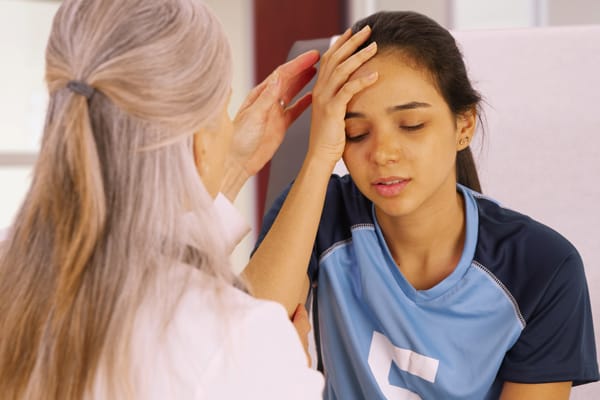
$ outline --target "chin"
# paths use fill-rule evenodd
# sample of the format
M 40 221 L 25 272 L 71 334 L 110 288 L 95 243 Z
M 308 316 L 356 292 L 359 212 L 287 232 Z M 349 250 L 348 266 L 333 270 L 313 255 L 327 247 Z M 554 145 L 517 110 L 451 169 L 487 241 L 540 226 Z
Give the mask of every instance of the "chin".
M 390 217 L 405 217 L 411 214 L 415 211 L 416 207 L 413 201 L 396 197 L 397 198 L 380 199 L 382 198 L 372 198 L 371 200 L 374 204 L 378 212 Z

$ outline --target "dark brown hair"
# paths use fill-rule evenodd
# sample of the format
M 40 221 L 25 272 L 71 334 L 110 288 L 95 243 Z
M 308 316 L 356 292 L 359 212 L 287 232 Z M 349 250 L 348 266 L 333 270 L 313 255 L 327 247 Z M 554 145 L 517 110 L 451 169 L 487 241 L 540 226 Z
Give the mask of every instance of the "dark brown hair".
M 371 36 L 357 51 L 367 46 L 372 42 L 376 42 L 380 53 L 388 50 L 400 51 L 409 57 L 411 61 L 424 68 L 430 73 L 440 93 L 448 105 L 452 113 L 456 115 L 475 109 L 481 123 L 481 96 L 473 87 L 468 77 L 462 55 L 458 48 L 454 38 L 449 31 L 430 18 L 414 12 L 404 11 L 379 12 L 358 21 L 352 27 L 352 32 L 357 32 L 368 24 L 372 30 Z M 457 153 L 456 166 L 457 182 L 479 192 L 481 188 L 470 146 Z

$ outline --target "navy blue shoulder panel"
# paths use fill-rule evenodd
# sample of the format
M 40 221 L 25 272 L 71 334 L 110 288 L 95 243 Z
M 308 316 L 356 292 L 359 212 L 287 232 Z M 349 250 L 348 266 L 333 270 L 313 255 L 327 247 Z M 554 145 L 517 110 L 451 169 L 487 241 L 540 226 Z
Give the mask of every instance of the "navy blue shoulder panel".
M 317 247 L 319 255 L 326 250 L 333 244 L 347 239 L 351 237 L 351 227 L 360 224 L 373 224 L 371 213 L 371 202 L 360 192 L 348 174 L 342 177 L 333 174 L 328 185 L 326 197 L 317 238 Z
M 475 260 L 486 268 L 502 283 L 513 298 L 525 322 L 525 326 L 518 340 L 506 355 L 498 375 L 501 380 L 527 383 L 570 381 L 575 385 L 599 380 L 592 315 L 588 289 L 582 260 L 574 246 L 556 231 L 524 215 L 503 208 L 488 200 L 477 199 L 479 210 L 479 234 Z
M 309 275 L 312 282 L 317 278 L 318 258 L 333 245 L 351 238 L 351 228 L 356 225 L 363 224 L 372 224 L 373 222 L 371 215 L 371 203 L 357 188 L 349 175 L 342 176 L 332 175 L 328 185 L 323 211 L 317 234 L 313 256 L 309 268 Z
M 519 307 L 526 321 L 532 315 L 535 305 L 539 302 L 539 298 L 565 260 L 571 257 L 578 256 L 577 251 L 571 243 L 557 232 L 525 215 L 502 207 L 490 200 L 483 198 L 477 198 L 479 213 L 479 231 L 477 248 L 474 259 L 492 272 L 508 289 L 511 294 L 517 299 Z

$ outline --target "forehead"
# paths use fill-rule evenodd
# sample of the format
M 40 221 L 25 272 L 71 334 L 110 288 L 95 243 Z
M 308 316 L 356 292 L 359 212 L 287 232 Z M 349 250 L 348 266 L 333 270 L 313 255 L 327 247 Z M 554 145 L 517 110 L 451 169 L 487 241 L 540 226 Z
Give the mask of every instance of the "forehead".
M 432 105 L 444 105 L 445 103 L 437 88 L 431 75 L 425 68 L 419 66 L 409 58 L 397 52 L 384 52 L 378 54 L 359 68 L 351 75 L 350 79 L 368 75 L 373 72 L 378 72 L 378 79 L 375 83 L 354 96 L 347 106 L 349 110 L 356 108 L 388 107 L 415 101 L 428 103 Z

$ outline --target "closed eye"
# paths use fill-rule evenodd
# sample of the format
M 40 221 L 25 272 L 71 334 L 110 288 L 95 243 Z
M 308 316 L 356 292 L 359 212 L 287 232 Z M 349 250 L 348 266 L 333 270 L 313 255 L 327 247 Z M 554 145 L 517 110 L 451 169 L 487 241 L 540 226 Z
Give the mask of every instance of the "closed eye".
M 415 131 L 419 130 L 423 128 L 425 124 L 423 123 L 415 125 L 401 125 L 400 128 L 406 131 L 412 132 Z
M 346 136 L 346 141 L 350 143 L 356 143 L 361 141 L 366 138 L 367 134 L 368 133 L 364 133 L 362 134 L 350 136 Z

